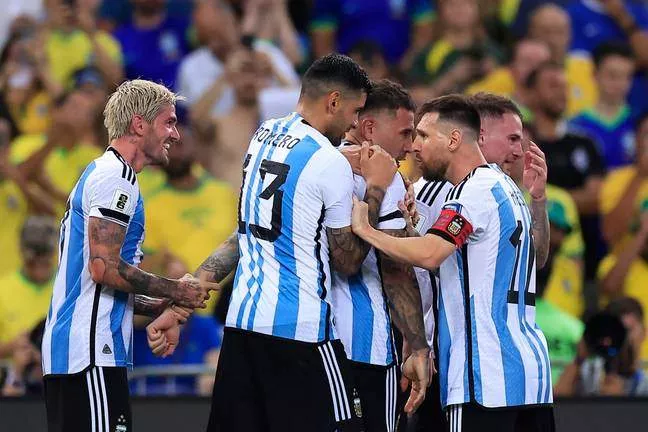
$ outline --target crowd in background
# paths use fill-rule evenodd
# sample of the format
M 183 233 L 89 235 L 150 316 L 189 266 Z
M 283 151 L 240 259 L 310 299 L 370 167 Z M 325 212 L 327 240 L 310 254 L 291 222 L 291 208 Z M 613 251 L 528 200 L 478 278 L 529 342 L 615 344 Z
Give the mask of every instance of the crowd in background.
M 548 340 L 557 395 L 648 395 L 648 383 L 639 365 L 648 360 L 647 323 L 648 283 L 648 3 L 639 0 L 213 0 L 4 0 L 0 26 L 0 358 L 7 358 L 0 380 L 0 394 L 17 395 L 40 391 L 39 333 L 48 310 L 58 253 L 58 222 L 66 210 L 67 197 L 85 166 L 105 150 L 107 139 L 102 112 L 107 96 L 124 79 L 143 78 L 163 83 L 185 98 L 177 111 L 182 141 L 171 148 L 168 167 L 146 168 L 137 178 L 145 201 L 146 231 L 144 268 L 174 278 L 195 270 L 204 258 L 235 229 L 242 160 L 251 135 L 265 119 L 286 115 L 294 109 L 300 91 L 300 75 L 313 59 L 335 50 L 349 55 L 367 70 L 372 79 L 390 78 L 405 84 L 417 102 L 452 92 L 492 92 L 512 98 L 522 110 L 526 136 L 544 151 L 549 169 L 547 194 L 551 236 L 549 263 L 538 272 L 537 320 Z M 135 330 L 134 365 L 217 364 L 223 304 L 213 298 L 208 309 L 194 315 L 184 328 L 182 343 L 172 358 L 157 359 L 149 352 L 143 330 Z M 620 318 L 627 334 L 620 354 L 604 356 L 604 365 L 592 360 L 584 323 L 595 329 L 598 309 Z M 132 381 L 134 394 L 210 394 L 213 375 L 171 379 L 144 378 Z M 400 169 L 414 180 L 418 176 L 414 164 L 407 160 Z

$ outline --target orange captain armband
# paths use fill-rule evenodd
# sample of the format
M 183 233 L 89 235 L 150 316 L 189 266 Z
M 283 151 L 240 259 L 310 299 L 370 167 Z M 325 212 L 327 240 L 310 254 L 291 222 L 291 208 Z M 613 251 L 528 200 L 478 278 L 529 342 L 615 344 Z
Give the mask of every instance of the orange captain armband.
M 444 207 L 441 212 L 440 216 L 428 232 L 429 233 L 437 235 L 451 243 L 452 243 L 458 248 L 462 247 L 468 239 L 469 235 L 473 232 L 473 228 L 469 221 L 456 210 L 460 209 L 455 205 L 450 204 Z

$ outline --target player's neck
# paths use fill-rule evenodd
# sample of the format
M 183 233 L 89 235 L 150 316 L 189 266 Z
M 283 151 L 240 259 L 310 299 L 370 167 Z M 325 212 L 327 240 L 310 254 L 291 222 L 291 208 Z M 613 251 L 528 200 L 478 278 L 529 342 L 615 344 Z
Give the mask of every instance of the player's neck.
M 111 142 L 110 147 L 114 148 L 118 152 L 125 162 L 134 168 L 138 171 L 136 165 L 137 154 L 138 155 L 137 147 L 134 142 L 131 142 L 132 138 L 128 136 L 125 136 L 114 140 Z
M 299 101 L 296 111 L 310 126 L 320 132 L 321 134 L 326 135 L 327 130 L 325 116 L 318 113 L 316 109 L 310 104 Z
M 365 142 L 365 140 L 357 129 L 353 129 L 351 130 L 345 134 L 344 140 L 356 145 L 361 145 L 364 140 Z
M 470 172 L 479 166 L 488 164 L 480 151 L 470 151 L 463 154 L 459 154 L 455 156 L 457 162 L 450 164 L 446 173 L 446 179 L 455 185 L 462 181 Z

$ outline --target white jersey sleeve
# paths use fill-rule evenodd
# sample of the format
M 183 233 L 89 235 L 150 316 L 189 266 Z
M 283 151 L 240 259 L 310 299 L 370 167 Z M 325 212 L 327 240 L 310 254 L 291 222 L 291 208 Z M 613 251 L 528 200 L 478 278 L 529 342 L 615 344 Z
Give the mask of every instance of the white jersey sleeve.
M 105 219 L 123 226 L 127 226 L 135 212 L 139 196 L 139 189 L 136 181 L 121 177 L 118 172 L 115 176 L 115 171 L 106 169 L 105 172 L 98 172 L 89 179 L 86 186 L 88 202 L 88 216 Z
M 343 155 L 339 154 L 332 158 L 330 164 L 326 170 L 326 176 L 322 178 L 319 184 L 320 189 L 323 199 L 325 211 L 324 222 L 324 226 L 331 228 L 341 228 L 351 226 L 351 216 L 353 203 L 352 199 L 354 188 L 354 180 L 351 167 Z

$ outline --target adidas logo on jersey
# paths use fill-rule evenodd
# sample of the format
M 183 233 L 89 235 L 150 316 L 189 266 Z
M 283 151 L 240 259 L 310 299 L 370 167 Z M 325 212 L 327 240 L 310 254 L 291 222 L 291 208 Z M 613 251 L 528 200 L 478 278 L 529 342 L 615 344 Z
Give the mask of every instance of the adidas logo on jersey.
M 112 354 L 112 352 L 110 348 L 106 343 L 103 348 L 102 353 L 108 355 Z

